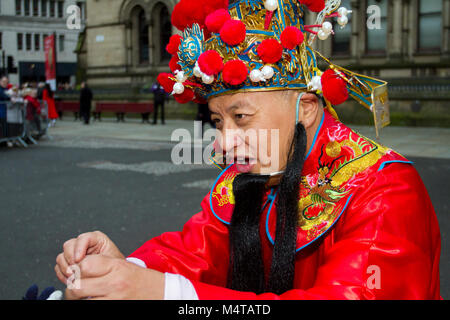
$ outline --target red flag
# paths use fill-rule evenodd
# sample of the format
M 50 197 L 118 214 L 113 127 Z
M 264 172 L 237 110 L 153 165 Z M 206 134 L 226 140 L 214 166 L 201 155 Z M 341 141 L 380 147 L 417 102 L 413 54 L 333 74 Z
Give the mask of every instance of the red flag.
M 50 83 L 51 85 L 53 90 L 57 89 L 52 86 L 56 87 L 56 58 L 55 35 L 50 35 L 44 39 L 45 60 L 45 64 L 46 82 Z

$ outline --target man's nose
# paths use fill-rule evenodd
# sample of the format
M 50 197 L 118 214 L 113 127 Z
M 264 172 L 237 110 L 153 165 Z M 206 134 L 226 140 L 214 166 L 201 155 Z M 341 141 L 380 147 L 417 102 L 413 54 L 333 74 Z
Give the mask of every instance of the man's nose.
M 217 144 L 217 148 L 219 148 L 220 149 L 215 151 L 220 151 L 224 153 L 229 153 L 241 145 L 243 141 L 241 135 L 242 134 L 241 129 L 238 129 L 234 127 L 227 127 L 229 128 L 224 128 L 220 133 L 218 139 L 216 139 Z

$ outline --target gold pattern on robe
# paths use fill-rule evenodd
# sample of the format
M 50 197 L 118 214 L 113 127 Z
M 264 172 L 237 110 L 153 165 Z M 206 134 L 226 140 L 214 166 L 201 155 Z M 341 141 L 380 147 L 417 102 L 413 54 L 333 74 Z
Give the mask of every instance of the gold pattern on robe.
M 343 210 L 343 206 L 340 200 L 349 195 L 350 191 L 344 187 L 344 184 L 358 174 L 377 163 L 390 149 L 376 143 L 351 131 L 348 138 L 342 141 L 330 141 L 327 145 L 322 147 L 325 151 L 328 157 L 332 159 L 331 165 L 326 163 L 324 165 L 319 157 L 319 168 L 317 174 L 317 182 L 311 186 L 307 177 L 302 177 L 302 187 L 306 188 L 308 193 L 299 200 L 299 217 L 298 226 L 303 230 L 308 231 L 308 239 L 314 238 L 320 230 L 329 227 L 339 213 Z M 308 214 L 313 209 L 322 211 L 312 216 Z M 344 148 L 351 150 L 351 153 L 346 152 L 343 156 Z

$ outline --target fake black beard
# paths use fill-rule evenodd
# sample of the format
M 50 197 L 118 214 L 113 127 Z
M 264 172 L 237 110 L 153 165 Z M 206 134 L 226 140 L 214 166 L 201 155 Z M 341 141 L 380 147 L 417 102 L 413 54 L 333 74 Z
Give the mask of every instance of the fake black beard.
M 233 183 L 233 191 L 235 199 L 235 206 L 229 228 L 230 254 L 227 288 L 240 291 L 249 291 L 259 294 L 265 292 L 281 294 L 293 288 L 295 265 L 299 191 L 306 147 L 306 132 L 303 124 L 297 123 L 285 171 L 278 187 L 277 205 L 276 233 L 271 266 L 267 283 L 265 277 L 260 234 L 260 222 L 262 207 L 262 200 L 266 189 L 265 185 L 270 176 L 245 173 L 237 176 Z

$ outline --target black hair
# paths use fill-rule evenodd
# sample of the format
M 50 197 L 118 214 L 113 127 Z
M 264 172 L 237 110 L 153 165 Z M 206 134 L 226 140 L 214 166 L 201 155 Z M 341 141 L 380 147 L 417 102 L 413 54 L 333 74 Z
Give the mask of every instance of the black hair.
M 265 285 L 264 270 L 261 248 L 261 241 L 259 231 L 259 225 L 262 206 L 262 200 L 265 190 L 265 184 L 268 180 L 268 176 L 257 175 L 244 173 L 237 176 L 233 182 L 233 191 L 235 199 L 235 206 L 230 225 L 230 259 L 228 275 L 228 287 L 235 290 L 244 291 L 251 291 L 258 294 L 264 292 Z
M 283 293 L 293 288 L 295 268 L 295 256 L 297 232 L 299 190 L 306 146 L 306 131 L 302 123 L 297 123 L 289 152 L 288 162 L 279 186 L 277 201 L 276 235 L 268 281 L 266 282 L 260 234 L 260 223 L 262 207 L 262 199 L 266 190 L 265 185 L 268 180 L 268 176 L 252 174 L 241 174 L 236 177 L 233 183 L 233 191 L 235 199 L 235 206 L 229 229 L 229 236 L 230 254 L 227 286 L 232 289 L 242 291 L 249 291 L 257 293 L 270 292 L 277 294 Z
M 293 140 L 291 145 L 289 159 L 279 185 L 278 195 L 276 204 L 277 208 L 276 233 L 269 279 L 267 289 L 270 293 L 281 294 L 293 288 L 295 268 L 296 241 L 297 235 L 299 190 L 301 181 L 301 174 L 303 167 L 306 150 L 306 131 L 302 123 L 298 123 L 296 126 Z

